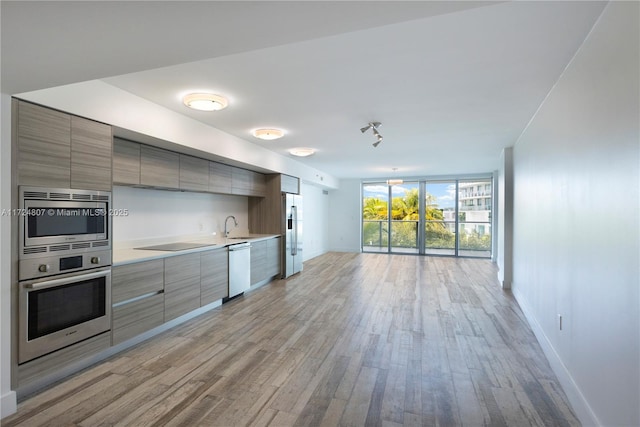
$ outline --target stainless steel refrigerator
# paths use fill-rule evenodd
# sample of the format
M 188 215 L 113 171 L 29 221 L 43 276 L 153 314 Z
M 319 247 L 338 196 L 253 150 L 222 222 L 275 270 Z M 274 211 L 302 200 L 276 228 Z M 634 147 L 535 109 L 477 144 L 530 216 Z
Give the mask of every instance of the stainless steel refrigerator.
M 285 247 L 284 254 L 284 278 L 288 277 L 301 271 L 303 267 L 302 259 L 303 255 L 303 211 L 302 196 L 286 193 L 282 194 L 285 215 L 284 222 Z

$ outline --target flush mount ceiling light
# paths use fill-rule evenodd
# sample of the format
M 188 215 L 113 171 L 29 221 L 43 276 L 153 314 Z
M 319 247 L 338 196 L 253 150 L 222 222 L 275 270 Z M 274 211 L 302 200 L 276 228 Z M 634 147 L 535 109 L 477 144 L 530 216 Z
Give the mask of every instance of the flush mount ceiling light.
M 364 133 L 371 128 L 373 133 L 376 138 L 376 142 L 372 144 L 375 148 L 376 147 L 382 142 L 383 138 L 383 136 L 378 132 L 377 128 L 383 124 L 380 122 L 369 122 L 366 126 L 360 129 L 361 132 Z
M 257 129 L 253 131 L 253 136 L 260 139 L 267 140 L 274 140 L 280 138 L 284 135 L 284 131 L 280 129 L 270 128 L 263 129 Z
M 403 184 L 403 180 L 401 179 L 389 179 L 385 182 L 387 182 L 387 185 L 399 185 Z M 398 168 L 392 168 L 392 170 L 394 173 L 394 174 L 396 173 Z
M 192 93 L 184 96 L 183 101 L 186 106 L 193 109 L 204 111 L 218 111 L 228 107 L 228 100 L 224 97 L 220 95 L 205 93 Z
M 289 153 L 294 156 L 302 157 L 306 157 L 314 154 L 315 153 L 315 149 L 306 147 L 299 147 L 297 148 L 293 148 L 289 150 Z

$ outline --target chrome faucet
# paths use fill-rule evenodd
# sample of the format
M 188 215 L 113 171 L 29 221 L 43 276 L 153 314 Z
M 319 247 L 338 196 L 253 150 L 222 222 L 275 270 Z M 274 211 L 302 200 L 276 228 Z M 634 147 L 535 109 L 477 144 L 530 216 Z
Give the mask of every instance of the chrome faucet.
M 233 219 L 233 221 L 236 228 L 238 226 L 238 222 L 237 222 L 235 217 L 231 215 L 230 215 L 225 219 L 224 234 L 225 238 L 227 238 L 230 232 L 228 231 L 227 226 L 227 222 L 229 218 Z

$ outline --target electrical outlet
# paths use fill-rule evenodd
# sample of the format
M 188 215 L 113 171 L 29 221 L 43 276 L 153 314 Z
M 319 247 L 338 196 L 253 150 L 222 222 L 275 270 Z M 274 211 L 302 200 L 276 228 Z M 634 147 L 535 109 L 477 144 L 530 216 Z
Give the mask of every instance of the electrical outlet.
M 564 330 L 563 329 L 563 316 L 560 314 L 558 314 L 558 326 L 560 331 Z

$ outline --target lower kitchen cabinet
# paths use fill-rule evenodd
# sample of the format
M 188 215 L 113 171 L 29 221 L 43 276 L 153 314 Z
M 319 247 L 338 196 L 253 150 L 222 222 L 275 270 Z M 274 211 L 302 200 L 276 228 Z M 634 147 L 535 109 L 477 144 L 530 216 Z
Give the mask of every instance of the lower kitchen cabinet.
M 164 263 L 165 298 L 164 299 L 165 313 L 164 318 L 165 322 L 176 318 L 200 307 L 200 253 L 193 253 L 182 255 L 165 258 Z
M 254 285 L 262 281 L 267 278 L 266 270 L 267 262 L 267 240 L 252 242 L 251 245 L 250 278 L 251 285 Z
M 281 237 L 276 238 L 267 240 L 267 260 L 266 258 L 267 266 L 267 275 L 269 278 L 281 275 Z
M 160 259 L 112 267 L 112 302 L 113 306 L 112 313 L 112 346 L 117 344 L 162 324 L 164 320 L 164 261 Z
M 115 345 L 134 337 L 162 324 L 164 321 L 164 294 L 161 293 L 120 305 L 114 307 L 112 313 L 112 344 Z
M 112 304 L 121 303 L 148 294 L 160 292 L 164 290 L 164 263 L 162 259 L 140 262 L 112 267 Z
M 281 249 L 280 247 L 281 237 L 251 243 L 251 286 L 257 284 L 280 274 L 280 265 Z
M 228 250 L 225 248 L 202 252 L 200 258 L 200 305 L 203 306 L 228 296 Z

